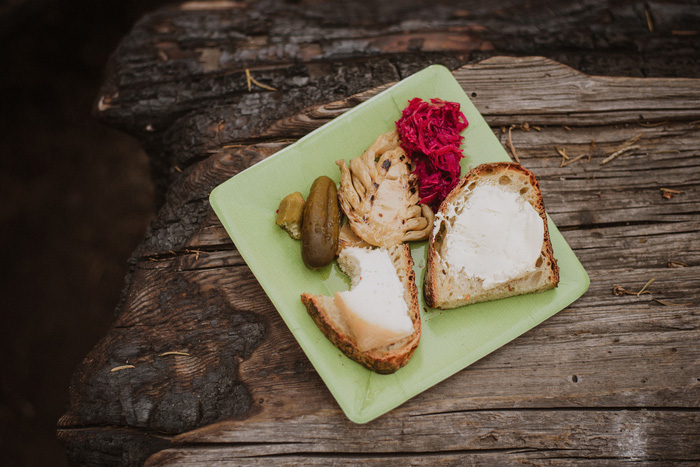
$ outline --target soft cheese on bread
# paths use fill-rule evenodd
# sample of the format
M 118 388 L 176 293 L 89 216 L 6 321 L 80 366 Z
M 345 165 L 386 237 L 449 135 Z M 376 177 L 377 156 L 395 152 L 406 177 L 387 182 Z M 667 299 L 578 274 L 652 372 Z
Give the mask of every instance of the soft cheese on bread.
M 558 285 L 558 267 L 552 253 L 543 201 L 538 183 L 533 174 L 519 164 L 511 163 L 481 164 L 469 172 L 443 201 L 437 214 L 434 228 L 430 238 L 424 293 L 428 307 L 445 309 L 522 294 L 544 291 Z
M 335 293 L 335 301 L 352 333 L 358 349 L 363 352 L 380 347 L 388 346 L 403 338 L 410 336 L 413 332 L 413 324 L 408 313 L 408 306 L 404 298 L 404 287 L 400 280 L 386 249 L 372 249 L 354 247 L 343 249 L 338 258 L 338 263 L 342 271 L 352 279 L 351 290 Z
M 339 267 L 351 278 L 351 290 L 338 292 L 332 297 L 302 293 L 301 299 L 310 315 L 327 338 L 347 356 L 366 367 L 379 373 L 393 373 L 408 362 L 419 342 L 421 327 L 420 316 L 410 247 L 405 243 L 386 248 L 371 249 L 359 247 L 345 247 L 338 258 Z

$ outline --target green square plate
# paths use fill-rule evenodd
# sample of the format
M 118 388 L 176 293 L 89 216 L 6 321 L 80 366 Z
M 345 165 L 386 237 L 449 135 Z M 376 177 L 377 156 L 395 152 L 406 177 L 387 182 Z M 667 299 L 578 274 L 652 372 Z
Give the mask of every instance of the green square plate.
M 314 179 L 326 174 L 339 183 L 340 173 L 335 161 L 342 158 L 348 160 L 361 154 L 379 134 L 390 131 L 411 98 L 418 97 L 425 99 L 437 97 L 459 103 L 470 124 L 465 131 L 463 173 L 480 163 L 510 160 L 501 144 L 448 69 L 432 65 L 352 109 L 288 147 L 235 176 L 214 189 L 210 197 L 211 204 L 241 254 L 317 371 L 349 419 L 357 423 L 365 423 L 387 412 L 502 346 L 547 319 L 573 302 L 588 289 L 589 276 L 550 219 L 549 226 L 554 252 L 560 268 L 560 283 L 557 288 L 540 294 L 528 295 L 472 305 L 465 309 L 426 312 L 422 294 L 419 298 L 422 311 L 422 339 L 410 363 L 392 375 L 380 375 L 366 369 L 347 358 L 323 336 L 299 299 L 302 292 L 330 295 L 339 290 L 347 290 L 349 282 L 335 264 L 318 271 L 307 270 L 301 260 L 299 244 L 274 223 L 280 199 L 296 190 L 306 196 Z M 421 292 L 428 242 L 421 242 L 412 246 L 418 288 Z

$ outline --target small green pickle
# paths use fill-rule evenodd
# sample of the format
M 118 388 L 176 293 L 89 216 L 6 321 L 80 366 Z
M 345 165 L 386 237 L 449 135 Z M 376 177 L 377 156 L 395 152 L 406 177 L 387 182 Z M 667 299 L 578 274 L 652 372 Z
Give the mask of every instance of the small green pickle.
M 276 224 L 286 231 L 290 237 L 297 240 L 301 240 L 301 235 L 302 221 L 305 203 L 301 193 L 295 192 L 286 196 L 281 202 L 277 211 Z

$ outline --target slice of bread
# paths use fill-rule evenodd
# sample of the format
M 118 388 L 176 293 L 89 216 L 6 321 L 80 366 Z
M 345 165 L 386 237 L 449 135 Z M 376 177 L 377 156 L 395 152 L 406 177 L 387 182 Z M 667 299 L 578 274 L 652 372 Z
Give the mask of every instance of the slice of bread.
M 519 164 L 506 162 L 478 165 L 462 178 L 458 184 L 443 201 L 436 217 L 435 226 L 430 238 L 426 272 L 423 287 L 426 304 L 431 308 L 450 309 L 474 303 L 499 299 L 524 294 L 541 292 L 557 286 L 559 279 L 559 270 L 553 254 L 542 197 L 538 182 L 533 174 Z M 445 259 L 447 252 L 445 238 L 454 226 L 458 214 L 464 207 L 474 189 L 483 185 L 487 185 L 516 194 L 532 206 L 542 220 L 544 227 L 541 251 L 532 269 L 503 283 L 485 288 L 483 279 L 472 274 L 468 274 L 461 270 L 457 271 Z
M 403 287 L 404 299 L 408 307 L 408 313 L 413 325 L 413 333 L 409 336 L 402 339 L 390 345 L 369 350 L 364 352 L 360 351 L 351 331 L 333 297 L 305 293 L 301 295 L 301 300 L 306 307 L 309 314 L 322 332 L 330 341 L 348 357 L 369 369 L 381 374 L 389 374 L 395 372 L 409 361 L 418 346 L 421 334 L 421 323 L 417 289 L 410 248 L 408 244 L 404 243 L 387 248 L 392 262 Z

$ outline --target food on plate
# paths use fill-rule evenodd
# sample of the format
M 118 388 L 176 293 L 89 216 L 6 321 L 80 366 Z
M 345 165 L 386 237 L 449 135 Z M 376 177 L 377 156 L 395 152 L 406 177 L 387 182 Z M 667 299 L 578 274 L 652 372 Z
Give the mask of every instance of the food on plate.
M 341 173 L 340 187 L 338 191 L 341 208 L 347 217 L 350 227 L 357 236 L 371 245 L 389 247 L 407 241 L 425 240 L 428 236 L 433 222 L 433 213 L 428 206 L 419 204 L 419 196 L 415 184 L 417 179 L 411 173 L 411 164 L 401 147 L 397 131 L 392 131 L 379 136 L 362 155 L 351 160 L 348 166 L 345 160 L 336 161 Z
M 335 302 L 351 332 L 358 349 L 364 352 L 380 347 L 384 347 L 413 334 L 413 323 L 408 314 L 408 306 L 404 298 L 404 288 L 395 269 L 388 252 L 380 249 L 349 248 L 344 251 L 338 259 L 342 269 L 352 280 L 351 290 L 334 293 Z
M 369 248 L 373 247 L 356 235 L 350 226 L 349 222 L 345 222 L 341 227 L 339 234 L 339 241 L 338 250 L 337 254 L 339 255 L 342 250 L 347 247 L 362 247 Z
M 300 297 L 309 314 L 326 337 L 348 357 L 369 369 L 382 374 L 393 373 L 408 362 L 418 345 L 421 333 L 421 324 L 413 262 L 408 244 L 404 243 L 385 248 L 345 247 L 337 259 L 341 270 L 352 279 L 350 291 L 338 292 L 332 297 L 305 293 Z
M 448 309 L 469 304 L 529 293 L 539 292 L 558 286 L 559 270 L 553 254 L 541 192 L 537 181 L 532 173 L 519 164 L 502 162 L 480 165 L 470 171 L 448 195 L 440 206 L 430 238 L 424 286 L 424 295 L 427 305 L 433 308 Z
M 304 206 L 301 233 L 301 240 L 302 258 L 306 266 L 313 269 L 324 267 L 332 262 L 338 249 L 340 215 L 337 197 L 337 191 L 335 183 L 328 176 L 320 176 L 313 183 Z
M 429 205 L 433 210 L 437 210 L 441 202 L 459 181 L 461 173 L 460 161 L 464 156 L 460 146 L 463 139 L 461 132 L 468 127 L 468 121 L 460 109 L 460 104 L 432 98 L 429 103 L 419 98 L 411 99 L 396 124 L 402 147 L 414 165 L 414 173 L 417 178 L 420 198 L 420 203 Z
M 298 240 L 301 238 L 301 231 L 303 212 L 305 202 L 300 192 L 295 192 L 286 196 L 281 202 L 277 211 L 276 224 L 286 231 L 291 238 Z

